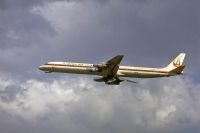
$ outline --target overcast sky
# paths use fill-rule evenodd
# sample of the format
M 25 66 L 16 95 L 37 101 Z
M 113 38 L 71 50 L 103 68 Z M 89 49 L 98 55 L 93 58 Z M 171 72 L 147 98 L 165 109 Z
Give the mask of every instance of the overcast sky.
M 104 132 L 109 133 L 167 133 L 171 132 L 178 133 L 200 133 L 200 75 L 199 77 L 200 69 L 200 17 L 199 0 L 172 0 L 168 1 L 150 0 L 1 0 L 0 3 L 0 118 L 0 129 L 2 133 L 19 133 L 23 132 L 32 133 L 100 133 Z M 185 71 L 185 75 L 176 77 L 157 79 L 134 79 L 140 84 L 123 83 L 119 86 L 107 86 L 103 84 L 93 82 L 93 77 L 80 75 L 58 74 L 45 74 L 38 70 L 38 66 L 49 61 L 68 61 L 92 63 L 104 62 L 117 54 L 123 54 L 124 58 L 121 64 L 126 65 L 154 67 L 162 67 L 168 64 L 168 63 L 181 52 L 185 52 L 187 55 L 185 62 L 186 67 Z

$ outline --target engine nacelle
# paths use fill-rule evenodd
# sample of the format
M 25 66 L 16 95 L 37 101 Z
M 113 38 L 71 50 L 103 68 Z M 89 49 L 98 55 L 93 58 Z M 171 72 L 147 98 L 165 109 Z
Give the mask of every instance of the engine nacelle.
M 114 79 L 110 79 L 105 82 L 106 84 L 111 85 L 119 85 L 120 83 L 120 82 L 124 81 L 117 78 L 112 78 Z
M 93 72 L 99 72 L 99 68 L 95 67 L 90 67 L 92 68 L 87 68 L 88 71 Z
M 105 84 L 112 85 L 119 85 L 120 83 L 121 82 L 125 80 L 122 80 L 116 77 L 98 77 L 93 79 L 95 80 L 93 81 L 100 82 L 105 82 Z
M 112 85 L 119 85 L 121 83 L 118 81 L 108 81 L 104 83 L 107 83 L 105 84 Z
M 92 66 L 99 68 L 106 68 L 108 66 L 105 64 L 95 64 Z

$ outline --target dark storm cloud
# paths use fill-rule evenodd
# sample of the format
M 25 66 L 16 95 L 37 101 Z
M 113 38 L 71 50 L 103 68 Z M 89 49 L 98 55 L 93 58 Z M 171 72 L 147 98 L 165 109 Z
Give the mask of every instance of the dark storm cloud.
M 48 0 L 19 0 L 15 1 L 9 0 L 1 0 L 0 3 L 0 9 L 5 10 L 9 9 L 10 8 L 20 7 L 21 8 L 27 8 L 35 5 L 39 5 L 46 1 L 50 1 Z
M 26 2 L 20 1 L 16 1 L 16 3 L 23 3 L 28 8 L 14 8 L 15 4 L 9 8 L 5 11 L 0 13 L 2 20 L 0 24 L 1 32 L 1 49 L 7 48 L 8 52 L 3 53 L 1 56 L 2 64 L 1 68 L 7 71 L 26 72 L 32 70 L 36 71 L 36 66 L 49 60 L 67 60 L 85 62 L 95 62 L 105 61 L 107 58 L 119 53 L 126 55 L 123 64 L 135 65 L 154 66 L 161 66 L 165 65 L 175 56 L 180 52 L 186 52 L 188 60 L 186 63 L 192 70 L 197 69 L 200 63 L 198 60 L 199 56 L 198 52 L 199 46 L 199 27 L 198 1 L 172 1 L 168 2 L 154 1 L 113 1 L 109 0 L 102 3 L 98 1 L 83 0 L 83 1 L 35 1 Z M 14 64 L 17 65 L 15 60 L 18 60 L 20 63 L 17 68 L 13 68 Z M 31 59 L 28 66 L 22 67 L 21 63 L 24 64 Z M 16 4 L 16 7 L 19 5 L 23 6 L 23 4 Z
M 72 0 L 15 0 L 17 1 L 9 0 L 1 0 L 0 3 L 0 8 L 4 10 L 11 8 L 19 7 L 22 8 L 28 8 L 33 6 L 45 4 L 43 3 L 48 2 L 63 1 L 68 1 L 68 2 Z
M 34 45 L 42 42 L 44 37 L 49 35 L 49 36 L 53 34 L 53 31 L 47 21 L 45 20 L 41 17 L 30 13 L 29 11 L 22 9 L 16 8 L 18 9 L 11 9 L 0 13 L 2 20 L 0 24 L 1 28 L 1 42 L 0 49 L 11 49 L 14 47 L 18 48 L 23 47 L 29 47 L 30 45 Z M 33 41 L 34 39 L 34 43 Z
M 62 53 L 67 50 L 69 54 L 73 54 L 69 51 L 74 51 L 85 58 L 94 55 L 93 57 L 102 57 L 102 52 L 104 52 L 103 58 L 119 53 L 125 54 L 129 60 L 134 61 L 130 59 L 135 57 L 135 64 L 144 62 L 144 59 L 140 62 L 136 58 L 140 57 L 145 58 L 146 54 L 151 54 L 151 59 L 160 56 L 160 60 L 162 58 L 168 59 L 170 55 L 174 55 L 182 51 L 188 53 L 190 58 L 194 58 L 198 56 L 199 42 L 198 36 L 199 34 L 199 17 L 198 10 L 199 10 L 197 1 L 192 2 L 182 1 L 160 2 L 150 1 L 152 2 L 122 1 L 113 2 L 112 1 L 103 6 L 91 6 L 87 4 L 83 6 L 69 5 L 69 9 L 62 6 L 57 10 L 69 13 L 63 14 L 58 12 L 51 16 L 51 11 L 54 12 L 58 9 L 49 9 L 50 13 L 46 14 L 49 21 L 53 21 L 54 25 L 63 25 L 61 34 L 59 35 L 64 37 L 60 42 L 62 45 Z M 84 46 L 85 50 L 81 50 L 79 46 Z M 157 58 L 154 62 L 157 66 Z M 63 21 L 56 21 L 56 19 L 60 19 Z M 146 65 L 151 63 L 147 61 Z
M 34 57 L 38 50 L 34 51 L 35 47 L 39 46 L 44 49 L 43 47 L 46 42 L 47 42 L 49 37 L 50 39 L 55 33 L 55 32 L 47 21 L 42 17 L 31 13 L 31 9 L 34 5 L 38 5 L 42 4 L 42 1 L 25 1 L 28 3 L 24 3 L 24 1 L 15 1 L 17 2 L 9 1 L 0 1 L 4 3 L 5 3 L 6 6 L 0 12 L 0 20 L 1 18 L 0 25 L 0 50 L 1 70 L 6 71 L 20 73 L 25 69 L 21 66 L 22 64 L 33 65 L 34 63 Z M 32 62 L 33 62 L 32 64 L 30 63 L 24 63 L 28 60 Z M 30 69 L 30 65 L 25 67 L 26 68 Z M 29 55 L 31 51 L 32 55 Z

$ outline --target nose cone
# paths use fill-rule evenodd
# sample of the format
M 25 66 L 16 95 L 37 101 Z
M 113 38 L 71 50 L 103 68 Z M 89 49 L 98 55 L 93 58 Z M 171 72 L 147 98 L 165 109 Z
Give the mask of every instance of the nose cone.
M 39 69 L 43 71 L 45 70 L 45 66 L 44 65 L 40 65 L 42 66 L 39 66 Z

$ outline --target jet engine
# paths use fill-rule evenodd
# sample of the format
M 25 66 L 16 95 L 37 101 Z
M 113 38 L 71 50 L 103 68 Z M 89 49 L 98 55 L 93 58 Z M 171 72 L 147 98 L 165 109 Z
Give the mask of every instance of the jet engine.
M 117 78 L 112 78 L 114 79 L 110 79 L 105 82 L 106 84 L 111 85 L 119 85 L 120 83 L 120 82 L 124 81 Z
M 118 78 L 114 77 L 107 78 L 109 77 L 98 77 L 94 79 L 94 81 L 99 82 L 105 82 L 105 84 L 112 85 L 118 85 L 121 83 L 119 82 L 125 81 Z
M 91 67 L 86 69 L 89 71 L 92 72 L 99 72 L 99 68 L 95 67 Z
M 95 64 L 92 66 L 99 68 L 106 68 L 107 66 L 107 64 Z
M 102 69 L 107 67 L 107 64 L 94 64 L 93 67 L 97 68 L 98 72 L 102 72 Z

